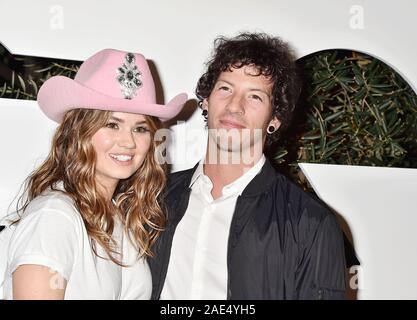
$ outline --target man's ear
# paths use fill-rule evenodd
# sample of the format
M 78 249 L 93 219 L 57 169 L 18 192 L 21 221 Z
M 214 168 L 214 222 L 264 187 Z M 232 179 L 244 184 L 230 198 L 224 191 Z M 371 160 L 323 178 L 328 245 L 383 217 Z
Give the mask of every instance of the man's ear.
M 278 130 L 281 125 L 281 121 L 279 120 L 278 119 L 276 116 L 274 116 L 269 123 L 268 127 L 269 126 L 273 126 L 275 127 L 275 131 Z
M 208 99 L 206 98 L 204 98 L 202 102 L 202 106 L 201 104 L 203 110 L 208 110 Z

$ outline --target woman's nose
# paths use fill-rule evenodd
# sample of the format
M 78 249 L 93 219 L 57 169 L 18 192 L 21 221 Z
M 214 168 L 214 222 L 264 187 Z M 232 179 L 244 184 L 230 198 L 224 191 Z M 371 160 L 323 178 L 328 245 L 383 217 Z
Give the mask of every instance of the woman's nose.
M 126 132 L 121 132 L 119 138 L 119 146 L 131 149 L 136 147 L 135 141 L 133 136 L 133 132 L 129 131 L 124 131 Z

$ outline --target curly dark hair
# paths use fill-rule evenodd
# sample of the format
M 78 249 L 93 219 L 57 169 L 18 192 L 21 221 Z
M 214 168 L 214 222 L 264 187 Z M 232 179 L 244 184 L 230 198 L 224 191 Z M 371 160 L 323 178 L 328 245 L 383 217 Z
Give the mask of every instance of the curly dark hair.
M 271 120 L 275 115 L 281 122 L 281 126 L 275 133 L 267 136 L 267 147 L 278 140 L 281 135 L 288 127 L 291 121 L 292 117 L 300 91 L 300 83 L 293 53 L 288 44 L 277 37 L 274 37 L 264 33 L 241 33 L 232 38 L 227 38 L 222 36 L 215 39 L 214 44 L 214 53 L 211 59 L 207 63 L 207 70 L 199 79 L 196 90 L 196 95 L 199 100 L 199 105 L 201 108 L 203 99 L 208 98 L 221 72 L 235 68 L 240 68 L 249 65 L 255 65 L 259 71 L 258 75 L 263 75 L 270 78 L 273 83 L 272 96 L 272 115 Z

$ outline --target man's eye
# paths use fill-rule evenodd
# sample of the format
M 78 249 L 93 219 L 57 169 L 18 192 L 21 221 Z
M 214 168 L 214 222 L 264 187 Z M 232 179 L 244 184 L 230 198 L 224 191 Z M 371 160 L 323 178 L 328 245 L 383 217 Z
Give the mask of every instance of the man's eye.
M 263 101 L 261 97 L 257 95 L 254 95 L 254 94 L 250 96 L 252 99 L 257 100 L 261 102 Z
M 114 129 L 118 129 L 118 124 L 113 122 L 109 123 L 107 123 L 106 126 L 108 128 Z
M 228 91 L 230 91 L 230 88 L 225 86 L 221 86 L 220 88 L 219 86 L 219 90 Z
M 134 132 L 144 133 L 149 132 L 149 129 L 145 127 L 141 126 L 140 126 L 136 128 L 135 127 Z

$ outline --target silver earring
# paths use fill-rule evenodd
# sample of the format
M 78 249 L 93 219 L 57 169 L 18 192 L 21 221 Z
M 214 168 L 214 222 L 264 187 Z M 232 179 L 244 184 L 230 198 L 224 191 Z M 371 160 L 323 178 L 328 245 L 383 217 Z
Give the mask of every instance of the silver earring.
M 272 125 L 270 125 L 267 129 L 267 133 L 270 134 L 274 133 L 275 131 L 275 127 Z

